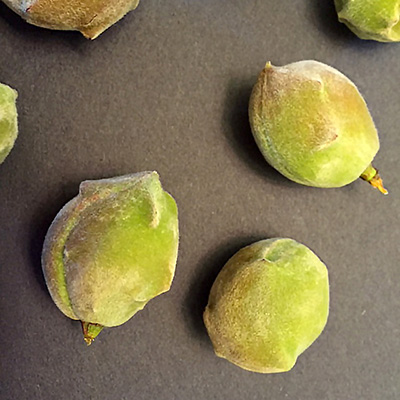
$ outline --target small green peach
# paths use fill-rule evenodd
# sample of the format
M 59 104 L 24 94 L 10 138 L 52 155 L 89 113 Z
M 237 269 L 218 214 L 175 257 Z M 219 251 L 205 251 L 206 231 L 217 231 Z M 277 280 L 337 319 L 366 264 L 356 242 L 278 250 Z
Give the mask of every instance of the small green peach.
M 253 89 L 249 106 L 249 114 L 252 131 L 257 144 L 265 158 L 271 165 L 288 178 L 303 185 L 328 188 L 344 186 L 361 177 L 385 193 L 379 173 L 370 165 L 379 148 L 379 139 L 374 123 L 364 100 L 357 88 L 347 77 L 332 67 L 316 61 L 301 61 L 281 67 L 275 67 L 268 63 L 261 73 Z
M 158 174 L 154 172 L 145 172 L 116 178 L 94 181 L 86 181 L 81 184 L 79 195 L 64 206 L 53 222 L 46 236 L 42 257 L 42 264 L 47 286 L 56 305 L 68 317 L 82 322 L 85 341 L 90 344 L 103 327 L 113 327 L 123 324 L 144 307 L 153 298 L 169 290 L 174 276 L 178 247 L 178 220 L 176 203 L 171 196 L 162 189 Z
M 305 246 L 291 239 L 276 238 L 257 242 L 240 250 L 228 261 L 213 284 L 204 316 L 205 324 L 217 355 L 246 370 L 262 373 L 275 373 L 288 371 L 294 366 L 299 355 L 305 351 L 320 335 L 326 324 L 329 311 L 329 286 L 327 269 L 317 256 Z
M 12 149 L 17 138 L 18 132 L 17 110 L 16 106 L 17 92 L 8 86 L 0 83 L 0 164 L 4 161 Z
M 79 31 L 87 38 L 94 39 L 132 10 L 138 6 L 139 0 L 67 0 L 3 0 L 4 3 L 28 22 L 34 25 L 50 29 L 61 30 L 75 30 Z
M 368 39 L 383 42 L 396 42 L 400 41 L 400 0 L 335 0 L 336 9 L 338 13 L 339 21 L 347 25 L 356 35 L 362 39 Z

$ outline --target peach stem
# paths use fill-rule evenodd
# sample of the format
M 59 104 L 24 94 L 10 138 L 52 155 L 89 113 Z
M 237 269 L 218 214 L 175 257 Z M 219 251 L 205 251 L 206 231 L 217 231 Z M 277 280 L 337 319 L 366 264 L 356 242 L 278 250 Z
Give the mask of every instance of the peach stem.
M 385 195 L 389 192 L 384 188 L 383 183 L 378 171 L 370 164 L 361 176 L 361 178 L 369 183 L 375 188 Z

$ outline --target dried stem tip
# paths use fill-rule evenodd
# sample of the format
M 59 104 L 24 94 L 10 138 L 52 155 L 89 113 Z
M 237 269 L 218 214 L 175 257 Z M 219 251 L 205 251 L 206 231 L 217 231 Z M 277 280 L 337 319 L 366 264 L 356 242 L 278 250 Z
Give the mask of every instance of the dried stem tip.
M 388 191 L 384 188 L 382 179 L 381 178 L 378 171 L 371 165 L 362 173 L 361 178 L 369 183 L 375 188 L 385 195 L 387 195 Z
M 94 324 L 81 321 L 84 338 L 84 339 L 88 346 L 92 344 L 93 340 L 96 338 L 103 328 L 103 326 L 99 324 Z

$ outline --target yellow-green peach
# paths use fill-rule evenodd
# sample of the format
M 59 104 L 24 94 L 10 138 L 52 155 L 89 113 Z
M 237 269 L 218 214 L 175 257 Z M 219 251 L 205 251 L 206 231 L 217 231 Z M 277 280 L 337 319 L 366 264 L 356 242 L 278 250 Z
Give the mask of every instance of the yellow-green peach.
M 12 149 L 17 138 L 18 132 L 17 110 L 16 106 L 17 92 L 9 86 L 0 83 L 0 164 L 4 161 Z
M 368 39 L 383 42 L 396 42 L 400 41 L 400 0 L 335 0 L 336 9 L 338 14 L 339 21 L 347 25 L 356 35 L 362 39 Z
M 276 373 L 289 371 L 295 364 L 297 359 L 320 335 L 326 324 L 329 311 L 329 286 L 327 269 L 318 257 L 307 247 L 291 239 L 276 238 L 257 242 L 240 250 L 226 263 L 212 287 L 204 316 L 205 324 L 217 355 L 246 370 L 262 373 Z
M 361 177 L 386 194 L 378 172 L 372 167 L 371 163 L 379 148 L 379 139 L 374 123 L 364 100 L 354 83 L 336 69 L 316 61 L 301 61 L 277 68 L 268 63 L 262 71 L 252 91 L 249 107 L 249 114 L 252 131 L 258 146 L 265 158 L 271 165 L 288 178 L 300 184 L 324 188 L 341 187 L 348 184 Z
M 138 6 L 139 0 L 67 0 L 3 0 L 4 3 L 17 13 L 29 23 L 45 28 L 57 30 L 75 30 L 79 31 L 87 38 L 92 39 L 96 38 L 107 29 L 125 16 L 129 12 Z
M 90 344 L 103 327 L 113 327 L 123 324 L 144 307 L 153 298 L 169 290 L 174 276 L 179 241 L 177 207 L 173 198 L 162 189 L 158 174 L 154 172 L 144 172 L 115 178 L 83 182 L 80 186 L 79 195 L 65 205 L 55 218 L 46 236 L 42 257 L 42 265 L 47 285 L 54 302 L 63 313 L 70 318 L 82 321 L 85 341 Z

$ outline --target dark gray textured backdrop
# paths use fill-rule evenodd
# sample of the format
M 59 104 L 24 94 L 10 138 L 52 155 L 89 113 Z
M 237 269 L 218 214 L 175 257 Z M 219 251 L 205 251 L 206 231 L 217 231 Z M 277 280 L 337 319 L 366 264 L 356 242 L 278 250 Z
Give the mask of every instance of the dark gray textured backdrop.
M 92 43 L 75 33 L 52 32 L 29 26 L 0 4 L 0 80 L 19 90 L 20 136 L 12 153 L 0 169 L 0 283 L 1 399 L 119 399 L 151 400 L 189 399 L 344 400 L 389 400 L 400 399 L 399 199 L 400 103 L 400 45 L 363 42 L 337 22 L 331 0 L 168 0 L 144 0 L 137 10 Z M 60 208 L 77 193 L 80 181 L 154 169 L 160 173 L 164 188 L 175 196 L 180 210 L 181 243 L 176 275 L 171 291 L 150 302 L 147 308 L 123 326 L 104 331 L 90 348 L 84 345 L 79 324 L 64 317 L 50 299 L 41 273 L 40 254 L 45 231 Z M 360 181 L 341 189 L 326 190 L 303 187 L 284 179 L 264 162 L 252 140 L 247 120 L 247 104 L 251 85 L 267 60 L 279 65 L 303 59 L 316 59 L 338 68 L 355 81 L 366 98 L 381 135 L 381 149 L 375 161 L 391 194 L 387 198 Z M 331 313 L 326 330 L 289 373 L 268 376 L 246 372 L 215 356 L 200 317 L 212 282 L 227 259 L 242 246 L 262 238 L 289 236 L 310 246 L 329 266 L 331 286 Z

